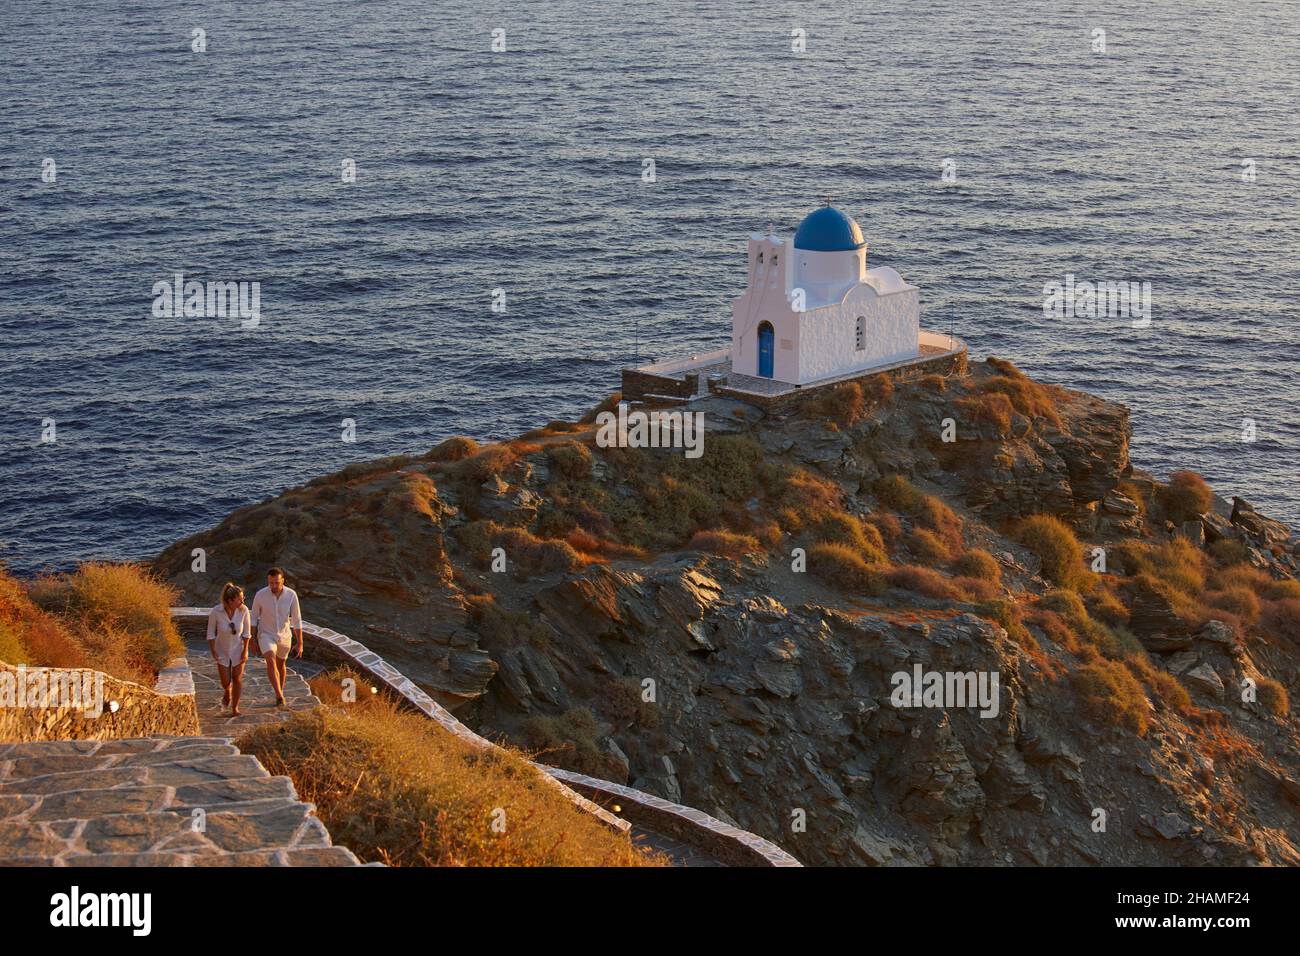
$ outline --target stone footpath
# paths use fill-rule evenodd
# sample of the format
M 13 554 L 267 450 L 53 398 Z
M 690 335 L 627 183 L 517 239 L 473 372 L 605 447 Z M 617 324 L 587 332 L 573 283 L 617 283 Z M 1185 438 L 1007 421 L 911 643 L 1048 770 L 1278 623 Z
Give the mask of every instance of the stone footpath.
M 289 777 L 272 777 L 254 756 L 241 754 L 228 737 L 200 737 L 158 737 L 97 741 L 51 741 L 0 745 L 0 865 L 87 866 L 153 865 L 168 866 L 207 865 L 359 865 L 351 851 L 334 845 L 311 805 L 299 800 Z
M 284 691 L 288 706 L 278 710 L 274 707 L 275 700 L 263 658 L 250 658 L 245 666 L 239 718 L 229 717 L 229 707 L 222 704 L 223 693 L 217 668 L 204 639 L 187 639 L 187 653 L 194 683 L 196 704 L 203 734 L 239 737 L 244 732 L 263 725 L 279 723 L 295 712 L 312 709 L 319 706 L 319 701 L 312 693 L 303 675 L 295 669 L 303 663 L 290 658 Z
M 132 738 L 100 741 L 68 740 L 0 745 L 0 865 L 112 866 L 117 865 L 359 865 L 348 849 L 334 846 L 311 804 L 300 801 L 288 776 L 272 777 L 255 757 L 240 753 L 231 740 L 251 728 L 281 722 L 293 713 L 320 706 L 302 675 L 290 668 L 284 692 L 289 706 L 277 710 L 263 660 L 253 659 L 246 667 L 240 718 L 228 717 L 218 672 L 204 640 L 189 640 L 187 652 L 202 736 Z

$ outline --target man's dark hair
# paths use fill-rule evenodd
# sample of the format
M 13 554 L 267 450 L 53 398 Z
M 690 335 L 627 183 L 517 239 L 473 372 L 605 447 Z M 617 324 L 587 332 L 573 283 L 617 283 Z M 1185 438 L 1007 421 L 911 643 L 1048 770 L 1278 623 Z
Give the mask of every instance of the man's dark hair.
M 277 576 L 284 577 L 285 575 L 283 569 L 277 566 L 274 566 L 269 569 L 267 573 L 267 577 Z

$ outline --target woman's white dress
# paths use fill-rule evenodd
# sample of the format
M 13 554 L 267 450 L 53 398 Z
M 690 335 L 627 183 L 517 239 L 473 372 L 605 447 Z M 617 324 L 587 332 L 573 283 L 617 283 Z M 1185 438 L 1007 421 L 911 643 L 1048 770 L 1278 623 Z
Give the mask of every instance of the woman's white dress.
M 219 603 L 210 610 L 207 629 L 207 640 L 214 643 L 218 662 L 227 667 L 238 665 L 243 657 L 243 641 L 251 637 L 251 615 L 246 605 L 237 609 L 233 617 L 228 616 L 223 605 Z

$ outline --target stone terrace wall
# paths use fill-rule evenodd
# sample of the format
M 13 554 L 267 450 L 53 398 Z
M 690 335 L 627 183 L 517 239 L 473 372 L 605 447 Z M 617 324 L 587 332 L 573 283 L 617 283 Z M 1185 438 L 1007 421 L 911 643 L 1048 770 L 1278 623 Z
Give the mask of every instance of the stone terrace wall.
M 544 778 L 560 788 L 571 800 L 606 823 L 625 832 L 631 829 L 630 818 L 704 850 L 722 861 L 754 866 L 800 866 L 799 862 L 772 843 L 756 835 L 728 825 L 700 811 L 678 805 L 630 788 L 536 763 Z M 331 629 L 303 622 L 304 643 L 311 648 L 311 657 L 323 663 L 345 664 L 369 674 L 409 706 L 424 713 L 452 735 L 480 749 L 495 748 L 495 744 L 472 731 L 384 659 L 363 644 Z M 601 799 L 616 797 L 628 819 L 620 818 L 581 794 L 581 789 Z M 206 608 L 173 608 L 174 618 L 207 617 Z
M 948 375 L 965 373 L 968 367 L 968 348 L 961 340 L 955 339 L 952 350 L 906 360 L 892 365 L 824 380 L 774 395 L 764 395 L 738 388 L 710 383 L 710 392 L 735 399 L 770 410 L 774 409 L 789 410 L 823 390 L 854 381 L 863 381 L 879 376 L 886 377 L 895 382 L 913 380 L 931 374 Z
M 622 369 L 621 395 L 624 400 L 635 401 L 650 398 L 672 398 L 687 400 L 695 395 L 699 386 L 699 374 L 689 373 L 681 378 L 658 375 L 633 369 Z
M 186 660 L 180 657 L 163 670 L 154 689 L 94 671 L 14 666 L 0 662 L 0 741 L 21 743 L 51 740 L 101 740 L 165 735 L 180 736 L 200 734 L 192 677 Z M 102 680 L 102 712 L 99 716 L 63 695 L 54 701 L 45 690 L 76 678 L 81 689 L 89 675 L 92 695 L 98 693 L 94 686 Z M 20 681 L 23 685 L 21 698 L 17 692 Z

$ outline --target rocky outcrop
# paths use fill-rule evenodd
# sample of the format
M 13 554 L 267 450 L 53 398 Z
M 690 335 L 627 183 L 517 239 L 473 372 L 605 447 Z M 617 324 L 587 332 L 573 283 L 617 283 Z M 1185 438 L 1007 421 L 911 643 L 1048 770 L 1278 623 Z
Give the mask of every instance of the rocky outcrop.
M 814 415 L 794 405 L 761 409 L 713 396 L 697 402 L 717 435 L 739 436 L 760 464 L 801 469 L 841 495 L 845 513 L 865 516 L 881 508 L 874 491 L 881 476 L 900 473 L 939 496 L 965 520 L 966 543 L 993 553 L 1004 578 L 995 600 L 969 603 L 894 589 L 868 596 L 837 591 L 792 567 L 797 537 L 778 530 L 766 552 L 725 558 L 696 551 L 621 548 L 556 567 L 496 574 L 461 541 L 472 522 L 486 518 L 542 534 L 613 538 L 613 518 L 635 493 L 616 455 L 552 462 L 547 445 L 570 440 L 576 429 L 529 439 L 493 478 L 417 460 L 321 481 L 245 512 L 163 554 L 159 565 L 195 599 L 227 575 L 246 578 L 261 568 L 230 542 L 250 539 L 254 523 L 280 519 L 293 533 L 263 554 L 292 567 L 310 617 L 356 634 L 479 733 L 547 750 L 546 759 L 576 773 L 613 779 L 746 828 L 814 865 L 1279 863 L 1294 859 L 1300 820 L 1276 767 L 1300 758 L 1294 723 L 1242 698 L 1239 688 L 1259 676 L 1298 673 L 1295 648 L 1249 645 L 1228 621 L 1194 622 L 1160 589 L 1138 576 L 1112 582 L 1128 616 L 1123 646 L 1142 645 L 1151 668 L 1191 693 L 1194 709 L 1183 715 L 1157 693 L 1140 697 L 1145 736 L 1098 719 L 1075 683 L 1081 659 L 1037 626 L 1030 641 L 999 608 L 1000 601 L 1031 606 L 1048 590 L 1035 557 L 1004 533 L 1010 520 L 1036 513 L 1056 514 L 1107 547 L 1134 537 L 1240 541 L 1258 566 L 1287 577 L 1296 539 L 1242 502 L 1175 529 L 1146 516 L 1158 484 L 1130 465 L 1128 410 L 1082 393 L 1057 393 L 1054 415 L 1015 412 L 1002 424 L 972 421 L 966 411 L 992 373 L 979 367 L 967 375 L 900 385 L 896 395 Z M 919 673 L 998 677 L 996 708 L 944 700 L 935 705 L 899 703 L 896 684 Z M 768 506 L 747 492 L 719 504 L 734 525 L 775 523 Z M 210 545 L 207 573 L 189 570 L 191 549 Z M 556 519 L 561 499 L 580 527 Z

